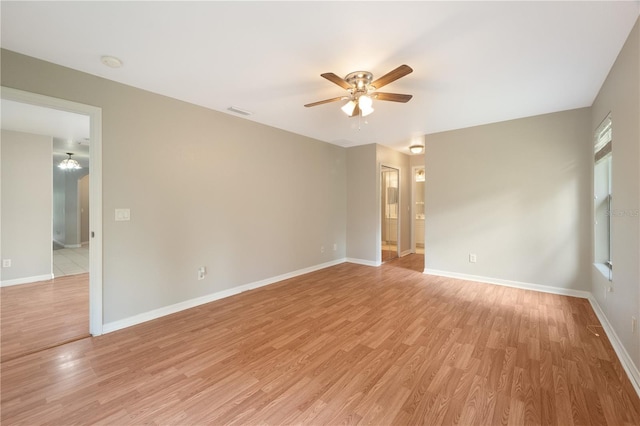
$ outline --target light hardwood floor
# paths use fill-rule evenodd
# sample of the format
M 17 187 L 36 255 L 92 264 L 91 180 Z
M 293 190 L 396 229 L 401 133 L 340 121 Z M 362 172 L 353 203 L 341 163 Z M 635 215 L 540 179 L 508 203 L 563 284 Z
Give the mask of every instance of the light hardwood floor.
M 19 424 L 297 424 L 450 425 L 547 424 L 640 425 L 640 402 L 605 336 L 597 337 L 586 328 L 598 322 L 587 300 L 423 275 L 422 256 L 410 255 L 375 268 L 346 263 L 258 289 L 96 338 L 89 338 L 1 363 L 1 424 Z
M 89 274 L 85 273 L 57 278 L 52 280 L 0 288 L 1 309 L 0 314 L 0 358 L 1 362 L 80 338 L 89 336 Z

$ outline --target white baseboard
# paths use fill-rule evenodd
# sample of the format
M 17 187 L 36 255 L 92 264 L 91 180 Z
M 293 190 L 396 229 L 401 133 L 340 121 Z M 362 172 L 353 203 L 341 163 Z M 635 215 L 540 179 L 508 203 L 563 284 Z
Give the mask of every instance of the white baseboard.
M 354 258 L 346 258 L 345 261 L 351 263 L 369 266 L 377 267 L 381 265 L 381 263 L 374 261 L 367 260 Z
M 112 322 L 104 324 L 102 330 L 104 334 L 132 326 L 165 316 L 231 296 L 250 290 L 265 286 L 322 269 L 344 263 L 346 259 L 338 259 L 328 262 L 301 269 L 288 273 L 243 285 L 174 304 Z
M 400 253 L 400 257 L 403 257 L 414 253 L 415 252 L 411 249 L 404 251 Z
M 26 284 L 42 281 L 46 281 L 50 280 L 54 278 L 54 274 L 46 274 L 44 275 L 36 276 L 14 279 L 8 280 L 4 280 L 0 282 L 0 287 L 5 287 L 17 285 Z
M 424 274 L 446 277 L 491 284 L 536 291 L 561 295 L 583 298 L 589 298 L 591 292 L 557 287 L 501 279 L 450 272 L 430 269 L 425 269 Z
M 609 322 L 604 312 L 599 305 L 596 299 L 591 293 L 588 298 L 588 299 L 606 334 L 614 349 L 638 396 L 640 396 L 640 372 L 634 363 Z
M 57 240 L 53 239 L 53 242 L 65 248 L 79 248 L 83 246 L 81 245 L 85 243 L 79 244 L 66 244 Z

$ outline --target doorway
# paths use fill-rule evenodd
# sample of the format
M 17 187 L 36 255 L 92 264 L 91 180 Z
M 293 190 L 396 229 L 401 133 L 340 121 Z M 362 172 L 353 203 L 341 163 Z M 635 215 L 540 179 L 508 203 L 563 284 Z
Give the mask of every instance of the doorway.
M 84 116 L 75 115 L 67 116 L 67 120 L 77 119 L 79 139 L 74 138 L 64 139 L 57 137 L 53 137 L 53 213 L 52 217 L 53 253 L 53 272 L 54 278 L 85 273 L 90 273 L 89 215 L 90 209 L 89 185 L 90 163 L 89 140 L 88 136 L 89 128 L 88 117 Z M 78 162 L 74 168 L 61 168 L 60 165 L 66 161 L 70 152 L 73 156 L 73 160 Z M 76 122 L 70 121 L 69 128 Z
M 421 166 L 419 167 L 414 167 L 412 175 L 413 189 L 413 201 L 412 209 L 413 231 L 413 249 L 414 253 L 421 254 L 425 253 L 425 168 Z
M 89 135 L 89 167 L 91 171 L 91 178 L 89 182 L 89 242 L 90 247 L 89 262 L 89 283 L 88 287 L 89 299 L 89 334 L 96 336 L 102 334 L 102 215 L 102 182 L 101 155 L 102 113 L 101 108 L 5 87 L 1 87 L 1 100 L 22 104 L 26 107 L 34 107 L 77 114 L 88 117 L 90 126 Z M 48 134 L 41 129 L 35 128 L 29 132 L 39 134 Z M 3 117 L 6 110 L 3 109 Z M 9 226 L 7 223 L 2 226 Z
M 382 165 L 381 168 L 381 231 L 381 259 L 382 263 L 399 257 L 399 184 L 399 170 L 394 168 Z

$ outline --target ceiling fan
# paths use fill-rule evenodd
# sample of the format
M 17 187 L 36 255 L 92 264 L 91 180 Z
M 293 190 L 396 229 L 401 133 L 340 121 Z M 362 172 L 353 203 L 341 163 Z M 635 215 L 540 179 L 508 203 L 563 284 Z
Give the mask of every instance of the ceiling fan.
M 374 99 L 379 100 L 406 103 L 412 98 L 412 95 L 404 94 L 389 93 L 377 92 L 377 90 L 390 83 L 409 74 L 414 70 L 407 65 L 402 65 L 373 81 L 373 73 L 366 71 L 358 71 L 347 74 L 345 78 L 342 78 L 333 73 L 327 73 L 321 74 L 321 76 L 348 91 L 348 95 L 333 98 L 315 102 L 304 105 L 306 107 L 311 107 L 327 103 L 343 100 L 349 100 L 342 108 L 343 112 L 351 117 L 360 116 L 367 116 L 373 112 L 372 104 Z

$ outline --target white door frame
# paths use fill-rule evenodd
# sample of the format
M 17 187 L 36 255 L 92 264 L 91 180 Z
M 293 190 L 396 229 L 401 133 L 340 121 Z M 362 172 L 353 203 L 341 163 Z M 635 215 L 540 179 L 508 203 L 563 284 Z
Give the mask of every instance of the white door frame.
M 2 99 L 85 115 L 90 117 L 90 171 L 92 177 L 90 181 L 90 275 L 89 294 L 89 330 L 92 336 L 102 335 L 103 330 L 103 291 L 102 254 L 103 250 L 102 229 L 102 155 L 101 145 L 102 127 L 102 108 L 33 93 L 2 86 L 0 90 Z

